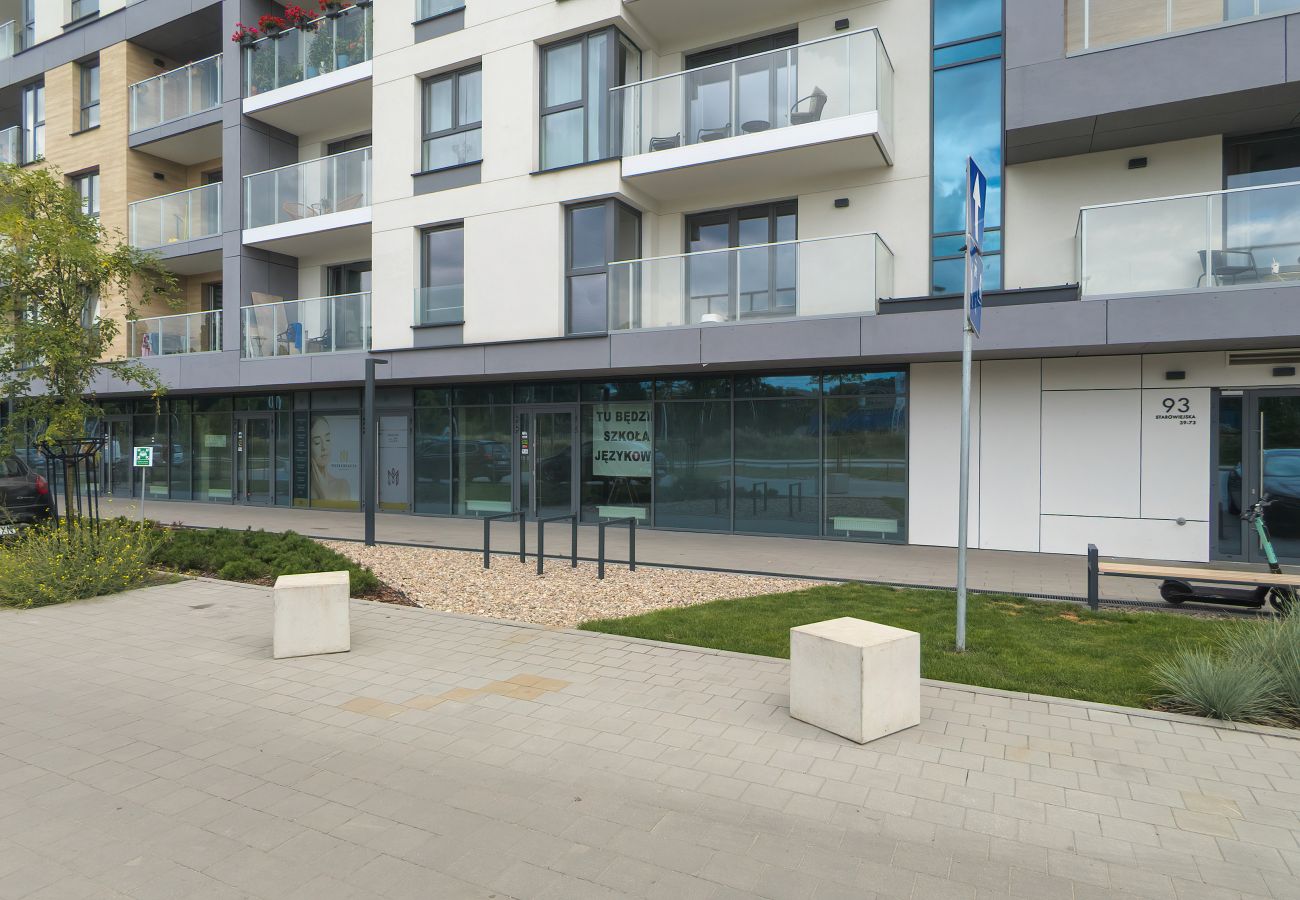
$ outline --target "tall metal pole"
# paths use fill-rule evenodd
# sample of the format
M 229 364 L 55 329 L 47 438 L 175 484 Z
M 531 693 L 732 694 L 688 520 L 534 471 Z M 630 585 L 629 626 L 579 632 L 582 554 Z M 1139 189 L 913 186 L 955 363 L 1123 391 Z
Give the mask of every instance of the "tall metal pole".
M 376 542 L 375 523 L 377 500 L 377 475 L 378 429 L 375 410 L 376 402 L 376 365 L 387 365 L 387 360 L 370 357 L 365 360 L 365 385 L 364 389 L 361 451 L 362 459 L 362 503 L 364 519 L 364 540 L 366 546 L 374 546 Z
M 963 329 L 961 430 L 960 441 L 957 603 L 956 634 L 956 649 L 960 652 L 966 650 L 967 564 L 969 505 L 970 455 L 970 416 L 972 373 L 972 349 L 973 335 L 970 327 L 967 323 Z M 969 273 L 966 290 L 969 296 Z

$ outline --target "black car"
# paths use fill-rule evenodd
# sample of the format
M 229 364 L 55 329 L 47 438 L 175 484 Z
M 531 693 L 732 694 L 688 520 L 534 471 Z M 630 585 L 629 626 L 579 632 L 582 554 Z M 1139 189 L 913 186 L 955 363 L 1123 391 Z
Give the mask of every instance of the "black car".
M 0 536 L 15 534 L 20 526 L 35 524 L 51 517 L 53 510 L 49 486 L 45 478 L 34 472 L 16 456 L 0 457 Z

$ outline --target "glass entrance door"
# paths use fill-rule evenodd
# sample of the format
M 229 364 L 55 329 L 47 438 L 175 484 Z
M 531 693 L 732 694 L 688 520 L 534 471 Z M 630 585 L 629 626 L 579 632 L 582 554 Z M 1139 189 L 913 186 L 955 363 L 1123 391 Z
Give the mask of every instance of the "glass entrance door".
M 234 418 L 234 492 L 235 502 L 243 504 L 269 505 L 274 502 L 275 471 L 273 416 L 269 414 L 241 415 Z
M 518 506 L 531 518 L 542 518 L 573 513 L 577 508 L 578 411 L 575 406 L 557 407 L 526 407 L 517 409 L 516 452 L 519 498 Z
M 1265 518 L 1276 553 L 1283 562 L 1300 563 L 1300 391 L 1289 395 L 1268 394 L 1254 398 L 1258 434 L 1255 472 L 1251 483 L 1256 495 L 1263 494 L 1273 501 L 1266 511 Z M 1254 561 L 1263 562 L 1264 558 L 1253 535 L 1247 536 Z
M 105 446 L 101 456 L 100 485 L 101 492 L 107 496 L 120 496 L 126 498 L 132 497 L 132 479 L 133 457 L 130 418 L 125 416 L 109 416 L 104 421 Z

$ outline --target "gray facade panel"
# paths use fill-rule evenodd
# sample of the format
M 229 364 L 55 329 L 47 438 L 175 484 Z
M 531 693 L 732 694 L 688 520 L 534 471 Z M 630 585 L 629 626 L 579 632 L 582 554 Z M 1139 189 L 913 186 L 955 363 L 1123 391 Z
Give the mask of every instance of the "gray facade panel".
M 158 248 L 155 251 L 159 257 L 165 260 L 199 254 L 220 252 L 223 247 L 223 236 L 215 235 L 210 237 L 194 240 L 171 243 Z
M 244 387 L 262 387 L 272 385 L 308 385 L 312 384 L 313 361 L 310 356 L 298 355 L 279 358 L 241 360 L 239 367 L 239 386 Z
M 466 186 L 481 184 L 481 163 L 437 171 L 417 174 L 413 176 L 414 195 L 423 195 Z
M 158 141 L 223 122 L 224 114 L 222 107 L 218 107 L 162 124 L 155 127 L 131 133 L 128 138 L 129 148 L 148 151 L 148 145 Z
M 613 333 L 610 337 L 610 354 L 613 368 L 644 371 L 662 367 L 669 368 L 673 367 L 690 368 L 698 367 L 702 361 L 701 336 L 699 328 L 685 328 Z
M 760 360 L 773 362 L 852 358 L 862 354 L 862 345 L 856 317 L 833 317 L 829 318 L 735 325 L 716 325 L 700 329 L 701 359 L 704 364 L 746 363 Z
M 1005 0 L 1005 63 L 1008 69 L 1064 58 L 1065 48 L 1066 19 L 1065 12 L 1066 0 Z
M 1116 298 L 1105 302 L 1108 307 L 1107 343 L 1112 345 L 1155 346 L 1168 343 L 1202 342 L 1221 345 L 1246 342 L 1251 346 L 1294 346 L 1300 336 L 1300 285 L 1280 285 L 1276 286 L 1152 297 Z M 1088 305 L 1104 301 L 1084 301 Z
M 463 30 L 465 21 L 465 10 L 463 9 L 414 23 L 414 30 L 415 42 L 418 43 Z
M 551 341 L 538 341 L 507 344 L 492 344 L 484 346 L 484 372 L 490 375 L 506 375 L 524 373 L 535 373 L 541 375 L 573 373 L 596 370 L 604 371 L 610 368 L 610 351 L 608 337 L 601 336 L 590 338 L 562 339 Z
M 481 345 L 467 347 L 445 348 L 434 351 L 393 353 L 388 355 L 389 365 L 378 367 L 384 378 L 400 380 L 464 378 L 468 379 L 481 378 L 485 371 L 485 348 Z
M 464 344 L 464 325 L 443 325 L 434 327 L 423 326 L 413 328 L 413 342 L 415 347 L 422 348 L 429 348 L 459 346 Z

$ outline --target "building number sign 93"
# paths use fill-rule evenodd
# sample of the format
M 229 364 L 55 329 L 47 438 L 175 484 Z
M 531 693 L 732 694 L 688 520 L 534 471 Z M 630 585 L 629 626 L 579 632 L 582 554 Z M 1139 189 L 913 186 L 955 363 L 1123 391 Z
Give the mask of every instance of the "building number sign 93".
M 1197 424 L 1197 415 L 1191 408 L 1191 403 L 1189 397 L 1165 397 L 1161 402 L 1164 411 L 1156 416 L 1157 420 L 1175 421 L 1180 425 L 1189 425 L 1193 426 Z

